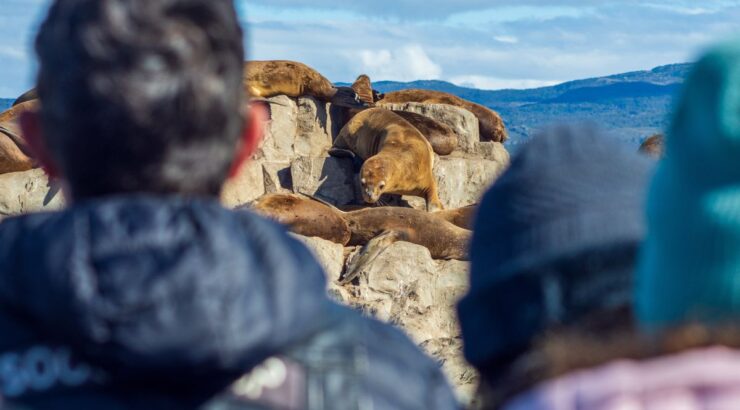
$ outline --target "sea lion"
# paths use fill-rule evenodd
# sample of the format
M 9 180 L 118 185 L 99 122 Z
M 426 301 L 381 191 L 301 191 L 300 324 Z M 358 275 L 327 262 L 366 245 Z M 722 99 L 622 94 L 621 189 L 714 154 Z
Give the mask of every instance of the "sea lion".
M 293 194 L 269 194 L 252 203 L 249 208 L 262 215 L 287 225 L 291 231 L 306 236 L 316 236 L 346 246 L 362 246 L 385 233 L 394 231 L 392 238 L 409 242 L 426 247 L 434 259 L 449 259 L 468 260 L 467 246 L 472 232 L 454 225 L 436 214 L 410 208 L 394 207 L 370 207 L 347 212 L 342 211 L 331 205 L 310 197 Z
M 339 148 L 347 148 L 364 161 L 360 171 L 363 199 L 368 203 L 376 203 L 384 193 L 419 196 L 426 199 L 427 210 L 434 211 L 443 209 L 438 193 L 437 183 L 433 173 L 434 154 L 430 144 L 420 131 L 403 118 L 389 110 L 381 108 L 370 108 L 355 115 L 341 130 L 334 145 Z
M 25 102 L 34 100 L 38 99 L 38 96 L 36 88 L 32 88 L 20 96 L 13 102 L 12 106 L 15 106 L 21 104 Z
M 434 152 L 439 155 L 448 155 L 457 148 L 459 137 L 452 128 L 429 117 L 420 114 L 397 110 L 392 111 L 404 118 L 413 125 L 425 136 L 432 146 Z M 372 84 L 368 75 L 362 74 L 356 80 L 351 87 L 358 95 L 362 101 L 367 103 L 370 106 L 374 106 L 376 101 L 383 96 L 372 88 Z M 346 117 L 349 122 L 360 110 L 352 109 Z
M 392 111 L 406 120 L 419 130 L 426 138 L 432 146 L 434 152 L 439 155 L 448 155 L 454 151 L 458 146 L 459 138 L 455 131 L 450 127 L 429 117 L 416 113 L 406 111 L 394 110 Z
M 459 227 L 431 213 L 411 208 L 395 207 L 369 207 L 362 209 L 344 213 L 344 217 L 348 224 L 351 234 L 348 246 L 356 246 L 366 244 L 372 239 L 388 231 L 397 231 L 402 233 L 399 239 L 426 247 L 434 259 L 450 259 L 467 260 L 467 246 L 471 231 Z
M 36 100 L 32 100 L 19 104 L 4 112 L 0 113 L 0 174 L 14 172 L 26 171 L 36 166 L 35 161 L 26 142 L 22 137 L 19 121 L 20 116 L 23 112 L 36 109 L 38 105 Z
M 472 230 L 473 226 L 473 220 L 477 211 L 477 204 L 467 206 L 449 210 L 445 210 L 434 212 L 433 214 L 463 229 Z
M 375 102 L 382 98 L 383 94 L 379 93 L 377 90 L 373 89 L 370 77 L 364 74 L 360 74 L 354 82 L 351 87 L 358 95 L 360 99 L 364 102 L 370 107 L 375 105 Z
M 287 226 L 292 232 L 309 237 L 314 236 L 345 245 L 350 241 L 351 235 L 349 226 L 339 211 L 335 212 L 329 205 L 313 199 L 293 194 L 272 194 L 264 196 L 253 202 L 250 206 L 255 212 Z
M 477 118 L 479 123 L 480 137 L 482 141 L 493 141 L 503 143 L 509 138 L 503 121 L 497 113 L 490 109 L 482 105 L 471 102 L 451 94 L 439 91 L 414 89 L 403 90 L 385 93 L 382 98 L 376 103 L 380 104 L 413 102 L 429 104 L 444 104 L 456 106 L 467 110 L 474 114 Z
M 250 96 L 258 98 L 268 98 L 280 95 L 285 95 L 291 97 L 297 97 L 309 95 L 326 102 L 330 102 L 338 106 L 353 108 L 360 108 L 368 106 L 362 102 L 355 91 L 349 87 L 336 87 L 316 70 L 304 64 L 292 61 L 273 60 L 271 61 L 250 61 L 246 63 L 243 79 L 245 89 Z
M 659 159 L 663 157 L 664 153 L 664 138 L 663 134 L 658 133 L 653 135 L 649 137 L 644 140 L 639 148 L 639 152 L 647 155 L 655 159 Z

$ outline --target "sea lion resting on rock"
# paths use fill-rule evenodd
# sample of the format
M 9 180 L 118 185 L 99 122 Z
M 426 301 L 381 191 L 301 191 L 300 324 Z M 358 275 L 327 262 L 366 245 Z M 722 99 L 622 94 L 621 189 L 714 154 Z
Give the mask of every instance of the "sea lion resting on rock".
M 15 172 L 26 171 L 33 168 L 36 164 L 25 141 L 21 136 L 19 120 L 20 116 L 23 112 L 36 109 L 38 105 L 36 100 L 32 100 L 19 104 L 4 112 L 0 113 L 0 174 Z
M 280 95 L 285 95 L 289 97 L 312 96 L 320 100 L 344 107 L 357 108 L 365 107 L 368 105 L 362 102 L 355 91 L 348 87 L 336 87 L 327 79 L 315 70 L 302 63 L 291 61 L 276 60 L 272 61 L 250 61 L 246 63 L 244 74 L 244 85 L 247 92 L 250 96 L 258 98 L 268 98 Z
M 421 133 L 429 142 L 432 147 L 434 152 L 439 155 L 448 155 L 454 151 L 458 145 L 459 137 L 452 128 L 444 124 L 424 115 L 407 111 L 393 110 L 393 112 L 405 119 L 421 132 Z
M 430 143 L 435 153 L 439 155 L 447 155 L 456 149 L 458 145 L 459 137 L 452 128 L 429 117 L 420 114 L 404 111 L 394 110 L 392 111 L 405 119 L 418 129 L 422 134 Z M 369 77 L 363 74 L 358 77 L 351 87 L 357 93 L 361 100 L 371 106 L 374 106 L 376 101 L 383 98 L 383 95 L 374 90 Z M 360 111 L 357 110 L 351 110 L 348 117 L 350 119 Z
M 384 94 L 382 99 L 378 101 L 379 104 L 398 103 L 405 103 L 412 102 L 430 104 L 444 104 L 456 106 L 468 110 L 478 118 L 480 135 L 481 140 L 486 141 L 504 142 L 508 139 L 508 135 L 502 119 L 496 112 L 482 105 L 471 102 L 451 94 L 443 92 L 430 90 L 408 89 Z
M 454 209 L 438 211 L 433 213 L 434 215 L 451 223 L 463 229 L 472 230 L 474 217 L 477 211 L 477 204 L 474 204 Z
M 273 194 L 264 196 L 251 204 L 251 208 L 257 213 L 287 225 L 292 232 L 306 236 L 317 236 L 345 246 L 363 246 L 362 250 L 349 264 L 341 283 L 347 283 L 353 280 L 386 248 L 397 241 L 404 241 L 416 244 L 427 248 L 434 259 L 449 259 L 468 260 L 467 252 L 471 231 L 456 226 L 435 214 L 410 208 L 392 207 L 373 207 L 347 212 L 343 212 L 330 205 L 312 198 L 291 194 Z
M 287 226 L 292 232 L 309 237 L 318 237 L 345 246 L 350 242 L 351 236 L 350 228 L 345 218 L 346 213 L 338 210 L 327 204 L 309 197 L 295 194 L 268 194 L 254 201 L 250 206 L 254 211 Z
M 407 241 L 427 248 L 434 259 L 452 259 L 467 260 L 467 245 L 471 232 L 455 225 L 435 214 L 411 208 L 393 207 L 371 207 L 345 212 L 313 198 L 295 194 L 269 194 L 253 202 L 250 206 L 255 212 L 288 226 L 292 232 L 306 236 L 316 236 L 346 246 L 363 246 L 380 235 L 390 231 L 398 232 L 397 239 Z
M 355 115 L 341 130 L 335 144 L 336 148 L 348 148 L 358 157 L 365 160 L 360 171 L 363 199 L 368 203 L 376 203 L 384 193 L 419 196 L 426 199 L 427 210 L 432 211 L 439 210 L 443 208 L 438 196 L 437 183 L 432 170 L 434 158 L 432 147 L 423 135 L 410 123 L 392 111 L 381 108 L 370 108 Z

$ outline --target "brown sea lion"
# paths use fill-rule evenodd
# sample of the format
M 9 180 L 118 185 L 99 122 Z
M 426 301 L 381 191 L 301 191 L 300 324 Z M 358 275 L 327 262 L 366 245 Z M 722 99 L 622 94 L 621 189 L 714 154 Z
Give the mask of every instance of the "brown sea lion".
M 396 110 L 392 111 L 404 118 L 413 125 L 425 136 L 432 146 L 434 152 L 439 155 L 448 155 L 457 148 L 459 137 L 452 128 L 429 117 L 420 114 Z M 374 106 L 376 102 L 382 95 L 372 88 L 372 84 L 369 77 L 363 74 L 359 76 L 351 87 L 357 93 L 361 100 L 370 106 Z M 353 109 L 348 112 L 347 121 L 351 120 L 360 110 Z
M 419 196 L 426 199 L 427 210 L 434 211 L 443 209 L 438 193 L 437 183 L 433 173 L 434 154 L 430 144 L 420 131 L 403 118 L 389 110 L 381 108 L 370 108 L 355 115 L 341 130 L 335 144 L 339 148 L 347 148 L 364 161 L 360 173 L 363 199 L 369 203 L 376 203 L 384 193 Z
M 349 226 L 339 211 L 335 211 L 327 204 L 303 196 L 292 194 L 273 194 L 264 196 L 253 202 L 249 207 L 259 214 L 272 219 L 286 226 L 293 232 L 301 235 L 310 237 L 314 236 L 345 245 L 350 241 L 351 236 Z
M 493 141 L 503 143 L 509 138 L 503 121 L 497 113 L 490 109 L 482 105 L 471 102 L 451 94 L 439 91 L 414 89 L 403 90 L 385 93 L 378 104 L 415 102 L 429 104 L 444 104 L 456 106 L 467 110 L 474 114 L 477 118 L 479 123 L 480 137 L 482 141 Z
M 245 89 L 250 96 L 260 98 L 268 98 L 280 95 L 285 95 L 290 97 L 311 96 L 323 101 L 332 103 L 338 106 L 353 108 L 360 108 L 368 106 L 361 101 L 356 92 L 349 87 L 336 87 L 316 70 L 304 64 L 292 61 L 276 60 L 269 61 L 250 61 L 246 63 L 243 80 Z
M 430 213 L 411 208 L 395 207 L 369 207 L 364 209 L 343 213 L 352 234 L 348 246 L 355 246 L 367 244 L 370 240 L 388 231 L 396 231 L 400 233 L 399 239 L 426 247 L 434 259 L 450 259 L 467 260 L 467 249 L 470 232 Z
M 19 104 L 4 112 L 0 113 L 0 174 L 4 173 L 25 171 L 33 168 L 36 164 L 27 145 L 25 140 L 22 138 L 19 120 L 21 113 L 30 110 L 35 110 L 38 105 L 36 100 L 32 100 Z
M 291 231 L 306 236 L 316 236 L 346 246 L 363 246 L 385 233 L 392 232 L 393 241 L 402 240 L 426 247 L 434 259 L 452 259 L 467 260 L 467 247 L 471 232 L 463 229 L 432 213 L 409 208 L 395 207 L 370 207 L 348 212 L 343 212 L 330 205 L 309 197 L 293 194 L 270 194 L 252 203 L 250 207 L 257 213 L 287 225 Z
M 431 145 L 435 153 L 439 155 L 448 155 L 454 151 L 458 146 L 459 138 L 455 131 L 450 127 L 429 117 L 416 113 L 406 111 L 394 110 L 392 111 L 406 120 L 419 130 L 427 139 Z
M 644 140 L 639 148 L 639 152 L 647 155 L 653 158 L 658 159 L 662 158 L 664 154 L 664 138 L 663 134 L 658 133 L 651 136 Z
M 373 88 L 369 76 L 363 74 L 358 76 L 354 83 L 352 84 L 351 88 L 358 94 L 359 98 L 369 106 L 374 106 L 376 101 L 377 101 L 383 97 L 383 95 Z
M 473 220 L 477 211 L 477 204 L 467 206 L 454 209 L 438 211 L 433 213 L 434 215 L 447 221 L 463 229 L 472 230 L 473 226 Z
M 36 88 L 32 88 L 20 96 L 13 102 L 12 106 L 15 106 L 23 103 L 29 101 L 38 99 L 37 91 Z

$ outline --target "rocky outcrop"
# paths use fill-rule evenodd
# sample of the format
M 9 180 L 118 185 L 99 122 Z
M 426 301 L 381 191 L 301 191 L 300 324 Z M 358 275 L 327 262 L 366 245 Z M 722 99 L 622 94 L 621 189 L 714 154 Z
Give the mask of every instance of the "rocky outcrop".
M 357 187 L 355 164 L 349 159 L 327 157 L 327 153 L 342 124 L 342 115 L 338 115 L 329 104 L 322 103 L 312 98 L 290 99 L 286 97 L 271 98 L 272 119 L 266 126 L 266 136 L 255 160 L 263 164 L 265 193 L 293 192 L 316 196 L 336 205 L 343 205 L 362 202 Z M 434 171 L 440 187 L 440 197 L 445 207 L 450 208 L 476 203 L 485 188 L 509 165 L 509 154 L 501 143 L 479 141 L 478 122 L 473 114 L 463 109 L 451 105 L 407 103 L 403 104 L 387 104 L 387 108 L 409 111 L 429 116 L 451 127 L 460 137 L 459 147 L 449 156 L 436 157 Z M 423 202 L 412 198 L 405 198 L 411 206 L 424 208 Z
M 406 242 L 397 242 L 381 252 L 375 261 L 361 272 L 357 280 L 347 285 L 338 284 L 344 267 L 360 250 L 349 248 L 318 238 L 306 238 L 295 235 L 312 250 L 326 271 L 330 294 L 338 301 L 358 309 L 367 315 L 399 326 L 429 354 L 439 360 L 450 381 L 456 386 L 458 393 L 463 400 L 468 400 L 474 392 L 478 376 L 462 357 L 462 342 L 455 312 L 455 304 L 466 291 L 468 284 L 468 263 L 459 261 L 434 261 L 426 248 Z
M 225 206 L 233 208 L 256 199 L 265 194 L 265 187 L 262 165 L 256 162 L 247 162 L 242 166 L 234 177 L 227 181 L 223 187 L 221 194 L 221 201 Z
M 435 162 L 434 173 L 437 178 L 440 198 L 446 209 L 456 208 L 476 203 L 485 190 L 500 174 L 504 169 L 499 162 L 487 159 L 451 157 L 441 157 Z
M 58 185 L 50 182 L 43 170 L 39 169 L 33 169 L 29 171 L 9 173 L 0 175 L 0 218 L 26 213 L 61 209 L 64 205 L 64 199 Z
M 315 196 L 337 205 L 345 205 L 353 203 L 360 197 L 357 191 L 357 184 L 352 160 L 344 158 L 322 157 L 297 157 L 291 165 L 292 192 Z

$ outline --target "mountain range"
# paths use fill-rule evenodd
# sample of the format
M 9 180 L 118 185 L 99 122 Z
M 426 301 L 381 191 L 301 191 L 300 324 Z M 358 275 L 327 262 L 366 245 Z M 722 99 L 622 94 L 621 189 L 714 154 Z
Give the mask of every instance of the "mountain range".
M 690 63 L 661 66 L 647 71 L 638 71 L 566 82 L 555 86 L 521 90 L 483 90 L 458 86 L 445 81 L 429 80 L 408 82 L 378 81 L 373 83 L 374 88 L 382 92 L 414 88 L 430 89 L 447 92 L 489 107 L 500 113 L 510 133 L 510 140 L 507 144 L 512 148 L 528 139 L 543 127 L 554 123 L 590 121 L 600 125 L 621 141 L 636 146 L 646 137 L 662 130 L 667 124 L 672 102 L 691 67 Z M 0 99 L 0 111 L 10 106 L 12 99 Z M 337 85 L 349 85 L 344 82 Z
M 458 86 L 448 82 L 433 80 L 406 82 L 378 81 L 373 83 L 374 88 L 382 92 L 414 88 L 430 89 L 447 92 L 489 107 L 500 113 L 510 133 L 510 140 L 507 144 L 513 148 L 531 137 L 541 128 L 554 123 L 573 122 L 593 122 L 608 130 L 615 138 L 632 145 L 638 145 L 645 138 L 664 129 L 668 122 L 672 103 L 692 65 L 688 63 L 661 66 L 654 69 L 572 81 L 553 86 L 521 90 L 483 90 Z

